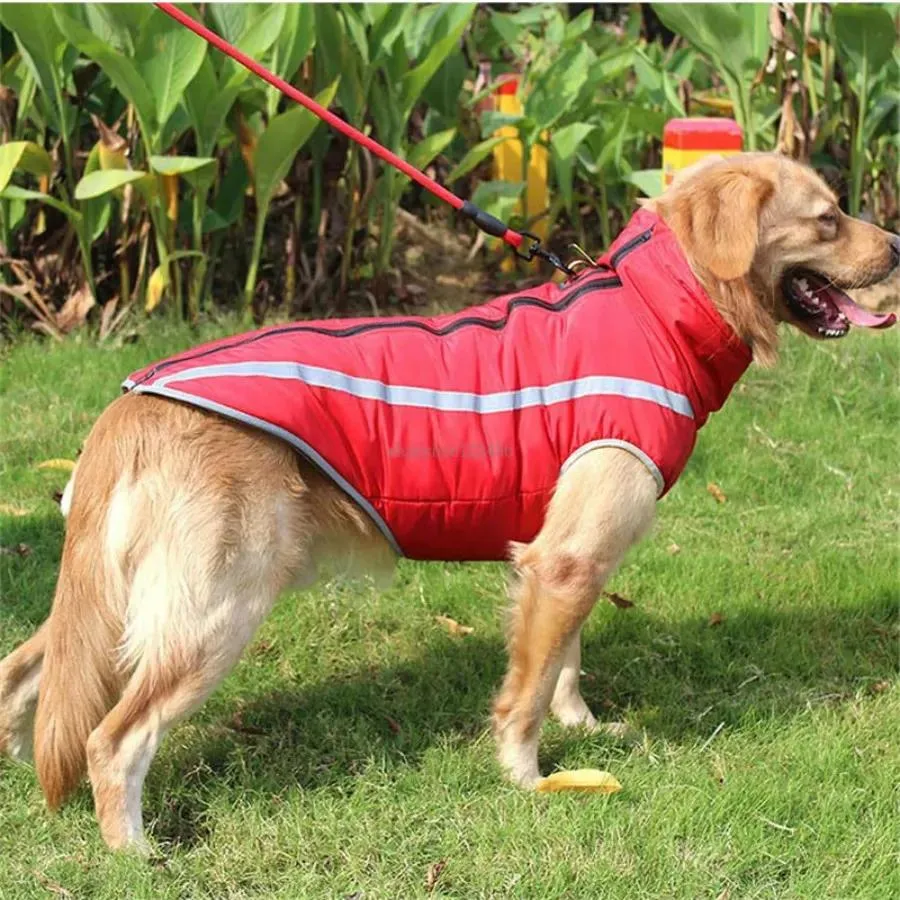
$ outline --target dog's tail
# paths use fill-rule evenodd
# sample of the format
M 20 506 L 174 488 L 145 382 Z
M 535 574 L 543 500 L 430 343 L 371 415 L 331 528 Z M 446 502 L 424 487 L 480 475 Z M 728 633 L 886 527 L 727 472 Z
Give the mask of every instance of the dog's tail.
M 105 525 L 115 478 L 107 459 L 103 458 L 102 446 L 92 453 L 90 440 L 78 465 L 78 484 L 69 513 L 61 567 L 50 618 L 35 719 L 34 759 L 39 780 L 49 807 L 55 810 L 76 787 L 86 767 L 86 739 L 115 703 L 122 686 L 115 653 L 122 634 L 122 600 L 117 595 L 120 581 L 109 568 L 113 563 L 105 549 Z

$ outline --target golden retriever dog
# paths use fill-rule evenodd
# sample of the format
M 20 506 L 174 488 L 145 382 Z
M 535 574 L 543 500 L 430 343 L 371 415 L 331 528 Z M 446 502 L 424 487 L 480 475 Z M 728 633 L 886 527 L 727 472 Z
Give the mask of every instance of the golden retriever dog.
M 340 556 L 375 569 L 393 565 L 394 553 L 365 511 L 286 443 L 269 434 L 169 399 L 129 393 L 112 402 L 91 430 L 65 500 L 68 516 L 60 574 L 50 617 L 34 635 L 0 663 L 0 749 L 20 759 L 32 755 L 49 807 L 56 808 L 88 772 L 103 838 L 112 848 L 144 847 L 141 788 L 164 734 L 203 702 L 229 672 L 282 591 L 315 582 L 319 565 Z M 842 337 L 850 328 L 843 290 L 871 285 L 887 277 L 900 261 L 898 237 L 841 213 L 835 195 L 813 171 L 776 154 L 748 154 L 704 165 L 678 179 L 662 197 L 645 203 L 672 231 L 688 264 L 723 318 L 762 366 L 776 362 L 779 323 L 786 323 L 817 339 Z M 548 710 L 567 726 L 600 727 L 579 693 L 580 630 L 608 577 L 652 523 L 659 486 L 642 460 L 618 447 L 605 446 L 582 456 L 560 476 L 535 540 L 510 548 L 513 574 L 508 642 L 509 666 L 492 711 L 500 765 L 515 783 L 530 789 L 538 782 L 538 735 Z

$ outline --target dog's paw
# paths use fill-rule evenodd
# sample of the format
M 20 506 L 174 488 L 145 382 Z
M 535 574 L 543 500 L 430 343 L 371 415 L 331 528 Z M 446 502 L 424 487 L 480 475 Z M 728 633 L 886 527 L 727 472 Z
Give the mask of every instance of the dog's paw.
M 498 760 L 507 778 L 516 785 L 527 790 L 534 790 L 541 779 L 537 761 L 537 745 L 536 740 L 522 741 L 516 741 L 500 739 L 498 743 Z
M 594 732 L 598 724 L 596 719 L 583 699 L 577 695 L 573 697 L 568 697 L 561 701 L 555 698 L 551 707 L 552 714 L 564 728 L 582 728 Z

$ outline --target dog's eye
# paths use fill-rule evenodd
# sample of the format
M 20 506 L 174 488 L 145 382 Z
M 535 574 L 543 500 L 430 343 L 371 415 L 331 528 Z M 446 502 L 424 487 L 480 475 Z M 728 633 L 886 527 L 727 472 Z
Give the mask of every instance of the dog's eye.
M 818 218 L 819 223 L 830 228 L 836 228 L 838 223 L 837 213 L 832 210 L 822 214 Z

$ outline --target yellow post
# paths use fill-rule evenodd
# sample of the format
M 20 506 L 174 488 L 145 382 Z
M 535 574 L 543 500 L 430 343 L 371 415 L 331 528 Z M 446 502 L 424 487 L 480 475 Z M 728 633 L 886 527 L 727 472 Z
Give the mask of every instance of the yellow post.
M 525 193 L 525 217 L 528 221 L 544 212 L 549 205 L 548 170 L 548 152 L 545 146 L 535 145 L 531 151 L 527 169 Z M 511 182 L 522 182 L 524 145 L 517 137 L 517 129 L 512 126 L 503 126 L 495 132 L 495 136 L 509 138 L 496 146 L 493 151 L 495 180 Z M 522 115 L 522 105 L 518 92 L 519 78 L 512 76 L 497 88 L 495 106 L 496 111 L 512 115 Z M 528 226 L 528 230 L 542 239 L 547 238 L 548 220 L 545 215 Z M 504 271 L 511 271 L 515 266 L 515 259 L 511 254 L 507 254 L 500 265 Z
M 671 119 L 665 125 L 663 137 L 663 189 L 669 186 L 677 172 L 692 165 L 708 155 L 732 156 L 742 151 L 743 136 L 741 127 L 733 120 L 725 118 L 698 118 Z

